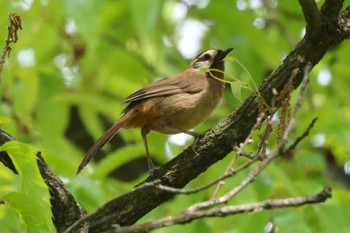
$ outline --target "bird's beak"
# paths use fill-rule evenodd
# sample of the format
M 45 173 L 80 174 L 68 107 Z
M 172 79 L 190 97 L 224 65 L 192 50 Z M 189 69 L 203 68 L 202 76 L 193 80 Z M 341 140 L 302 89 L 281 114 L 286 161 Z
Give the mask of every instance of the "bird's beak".
M 233 50 L 233 48 L 229 48 L 225 50 L 219 50 L 219 54 L 217 56 L 217 61 L 220 61 L 224 59 L 227 55 L 229 53 Z

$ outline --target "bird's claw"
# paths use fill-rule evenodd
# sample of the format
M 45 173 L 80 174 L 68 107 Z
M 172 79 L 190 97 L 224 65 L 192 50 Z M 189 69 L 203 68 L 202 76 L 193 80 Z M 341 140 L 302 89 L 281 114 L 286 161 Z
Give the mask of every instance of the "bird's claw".
M 199 154 L 196 149 L 198 142 L 203 138 L 207 131 L 206 131 L 202 133 L 197 133 L 194 135 L 193 135 L 195 138 L 194 143 L 193 141 L 192 148 L 193 152 L 197 155 L 199 155 Z

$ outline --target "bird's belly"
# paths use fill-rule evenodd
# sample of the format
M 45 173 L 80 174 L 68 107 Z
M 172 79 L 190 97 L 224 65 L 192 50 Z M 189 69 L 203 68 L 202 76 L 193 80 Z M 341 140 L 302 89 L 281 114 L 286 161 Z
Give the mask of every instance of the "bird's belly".
M 182 93 L 178 95 L 169 96 L 164 98 L 155 105 L 151 111 L 157 113 L 152 115 L 157 119 L 149 122 L 153 122 L 153 124 L 148 125 L 148 128 L 161 133 L 168 134 L 179 133 L 171 128 L 175 129 L 188 130 L 194 128 L 208 118 L 208 117 L 213 111 L 219 102 L 221 96 L 220 93 L 208 93 L 207 91 L 203 91 L 195 94 Z

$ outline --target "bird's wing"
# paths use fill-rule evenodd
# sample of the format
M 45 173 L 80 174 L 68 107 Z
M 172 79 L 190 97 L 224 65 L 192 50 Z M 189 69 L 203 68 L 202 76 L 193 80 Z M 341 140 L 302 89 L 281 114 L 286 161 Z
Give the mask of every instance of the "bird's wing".
M 154 82 L 130 95 L 122 103 L 128 103 L 137 102 L 146 99 L 163 96 L 167 96 L 182 93 L 197 93 L 201 91 L 206 88 L 206 85 L 203 85 L 203 80 L 199 80 L 205 78 L 203 74 L 199 74 L 195 71 L 185 71 L 185 72 Z

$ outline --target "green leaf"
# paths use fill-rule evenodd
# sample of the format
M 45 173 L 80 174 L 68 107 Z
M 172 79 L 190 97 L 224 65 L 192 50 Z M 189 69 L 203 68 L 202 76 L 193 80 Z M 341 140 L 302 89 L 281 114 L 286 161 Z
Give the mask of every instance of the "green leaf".
M 46 185 L 41 175 L 36 162 L 35 150 L 28 145 L 20 142 L 11 141 L 4 144 L 1 148 L 2 151 L 6 151 L 11 158 L 19 174 L 21 186 L 18 191 L 14 191 L 9 193 L 3 197 L 6 203 L 10 204 L 11 207 L 16 210 L 21 217 L 24 225 L 26 226 L 28 232 L 55 232 L 52 220 L 52 216 L 50 202 L 50 196 Z
M 12 208 L 18 212 L 21 217 L 22 223 L 26 229 L 26 232 L 31 233 L 40 233 L 55 232 L 54 228 L 52 224 L 51 213 L 50 209 L 47 209 L 44 202 L 38 198 L 32 197 L 34 195 L 21 192 L 12 192 L 3 197 L 3 198 L 7 204 L 9 204 Z
M 235 98 L 237 98 L 241 103 L 242 101 L 241 91 L 242 87 L 242 82 L 240 81 L 233 81 L 230 86 L 231 86 L 231 90 Z

